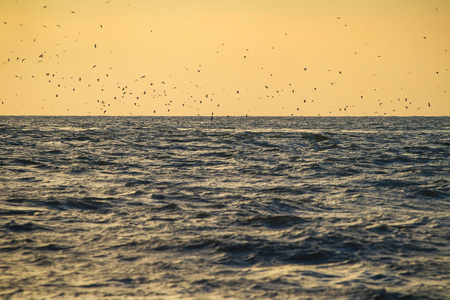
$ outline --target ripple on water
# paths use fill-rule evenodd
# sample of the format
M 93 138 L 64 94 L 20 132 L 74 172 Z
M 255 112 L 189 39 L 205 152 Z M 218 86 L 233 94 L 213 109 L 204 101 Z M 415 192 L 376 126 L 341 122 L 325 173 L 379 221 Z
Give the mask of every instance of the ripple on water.
M 216 118 L 111 118 L 30 118 L 0 117 L 0 180 L 3 184 L 0 189 L 0 297 L 15 299 L 48 298 L 152 298 L 331 299 L 446 299 L 450 293 L 448 282 L 449 263 L 446 257 L 449 245 L 448 225 L 449 167 L 447 148 L 450 135 L 448 118 Z

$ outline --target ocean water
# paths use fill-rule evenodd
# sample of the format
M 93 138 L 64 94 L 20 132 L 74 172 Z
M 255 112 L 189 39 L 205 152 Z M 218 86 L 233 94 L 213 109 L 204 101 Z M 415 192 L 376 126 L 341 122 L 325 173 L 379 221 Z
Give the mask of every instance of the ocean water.
M 0 117 L 0 298 L 9 299 L 310 299 L 450 299 L 450 187 L 450 118 L 446 117 L 348 117 L 217 117 L 213 119 L 195 117 Z

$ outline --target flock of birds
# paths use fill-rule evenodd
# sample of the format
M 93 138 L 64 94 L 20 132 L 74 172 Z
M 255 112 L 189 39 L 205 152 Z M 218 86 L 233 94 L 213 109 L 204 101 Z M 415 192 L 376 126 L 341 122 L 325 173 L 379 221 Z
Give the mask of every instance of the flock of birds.
M 31 76 L 31 80 L 37 80 L 51 92 L 47 97 L 54 97 L 61 101 L 68 99 L 75 99 L 79 95 L 91 95 L 85 99 L 84 105 L 91 106 L 93 100 L 98 110 L 89 113 L 95 115 L 121 111 L 126 111 L 131 115 L 134 111 L 138 114 L 167 114 L 173 111 L 179 112 L 181 108 L 186 108 L 191 113 L 200 111 L 200 106 L 207 104 L 212 118 L 215 111 L 220 113 L 221 104 L 216 98 L 224 100 L 236 97 L 243 100 L 250 93 L 248 88 L 241 89 L 230 87 L 226 87 L 219 90 L 208 90 L 204 88 L 201 80 L 196 76 L 203 72 L 203 64 L 183 66 L 183 71 L 187 72 L 182 78 L 189 78 L 188 82 L 181 82 L 171 75 L 163 79 L 157 75 L 140 74 L 128 79 L 115 71 L 114 65 L 105 66 L 103 61 L 90 65 L 88 73 L 73 74 L 63 68 L 59 65 L 59 58 L 71 51 L 80 38 L 80 34 L 71 40 L 71 46 L 63 41 L 69 38 L 69 33 L 59 34 L 55 41 L 54 49 L 48 49 L 41 52 L 32 57 L 24 57 L 17 55 L 15 51 L 9 51 L 10 55 L 1 62 L 0 69 L 12 64 L 30 64 L 29 69 L 43 70 L 34 64 L 44 65 L 52 61 L 58 61 L 53 67 L 53 71 L 47 71 Z M 262 83 L 258 91 L 251 91 L 261 100 L 265 99 L 279 102 L 282 107 L 285 98 L 295 99 L 296 106 L 290 114 L 301 115 L 305 105 L 325 105 L 318 96 L 319 88 L 314 86 L 309 87 L 308 98 L 304 97 L 304 88 L 289 79 L 289 76 L 284 76 L 284 83 L 280 84 L 280 79 L 272 84 Z M 401 110 L 419 110 L 423 107 L 415 105 L 413 101 L 403 95 L 389 100 L 389 104 L 378 100 L 377 105 L 378 109 L 371 113 L 376 114 L 395 114 Z M 329 110 L 329 114 L 335 113 L 350 114 L 355 105 L 345 105 L 333 111 Z M 252 52 L 250 48 L 244 48 L 237 59 L 248 60 Z M 277 75 L 265 70 L 264 66 L 260 66 L 259 72 L 264 72 L 269 80 Z M 99 51 L 102 44 L 101 39 L 92 44 L 91 51 Z M 12 24 L 2 19 L 0 26 L 26 26 L 23 24 Z M 60 24 L 42 25 L 45 30 L 51 26 L 59 29 L 63 29 Z M 297 71 L 307 74 L 310 70 L 310 66 L 304 66 Z M 215 54 L 219 55 L 227 45 L 222 42 Z M 325 70 L 338 76 L 343 76 L 344 71 L 337 71 Z M 24 74 L 14 74 L 15 78 L 20 81 L 25 80 Z M 338 85 L 339 79 L 329 82 L 329 88 Z M 10 96 L 9 99 L 1 99 L 2 106 L 7 101 L 15 101 Z M 97 29 L 103 30 L 105 26 L 99 23 Z M 77 11 L 66 11 L 70 15 L 75 15 Z M 38 44 L 38 39 L 34 38 L 31 44 Z M 360 94 L 360 101 L 364 101 L 364 95 Z M 287 31 L 279 34 L 288 37 Z M 60 50 L 62 45 L 69 47 L 64 50 Z M 153 30 L 149 29 L 147 34 L 152 34 Z M 46 4 L 41 9 L 49 9 Z M 431 103 L 427 102 L 427 107 L 431 107 Z M 106 51 L 112 54 L 111 48 Z M 45 105 L 40 108 L 46 110 Z M 336 17 L 339 22 L 342 18 Z M 20 95 L 18 91 L 14 96 Z M 376 57 L 381 59 L 381 54 Z M 70 107 L 66 110 L 70 112 Z

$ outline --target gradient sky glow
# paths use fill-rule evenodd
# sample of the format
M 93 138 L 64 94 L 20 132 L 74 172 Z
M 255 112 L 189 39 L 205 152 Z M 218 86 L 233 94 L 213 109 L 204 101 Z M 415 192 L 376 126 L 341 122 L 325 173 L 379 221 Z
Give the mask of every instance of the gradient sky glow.
M 3 0 L 0 5 L 0 115 L 230 115 L 307 116 L 324 115 L 341 116 L 384 115 L 388 116 L 431 115 L 450 115 L 450 0 L 377 0 L 359 1 L 355 0 L 281 1 L 258 0 L 242 1 L 197 0 L 192 1 L 102 0 L 59 1 Z

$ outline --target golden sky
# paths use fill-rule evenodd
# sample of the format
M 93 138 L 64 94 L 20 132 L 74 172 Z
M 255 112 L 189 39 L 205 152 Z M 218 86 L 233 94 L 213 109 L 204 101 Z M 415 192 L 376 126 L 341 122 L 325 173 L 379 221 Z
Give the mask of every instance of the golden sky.
M 411 115 L 450 115 L 450 0 L 283 0 L 191 0 L 85 0 L 71 1 L 1 0 L 0 8 L 0 115 L 225 115 L 310 116 Z

